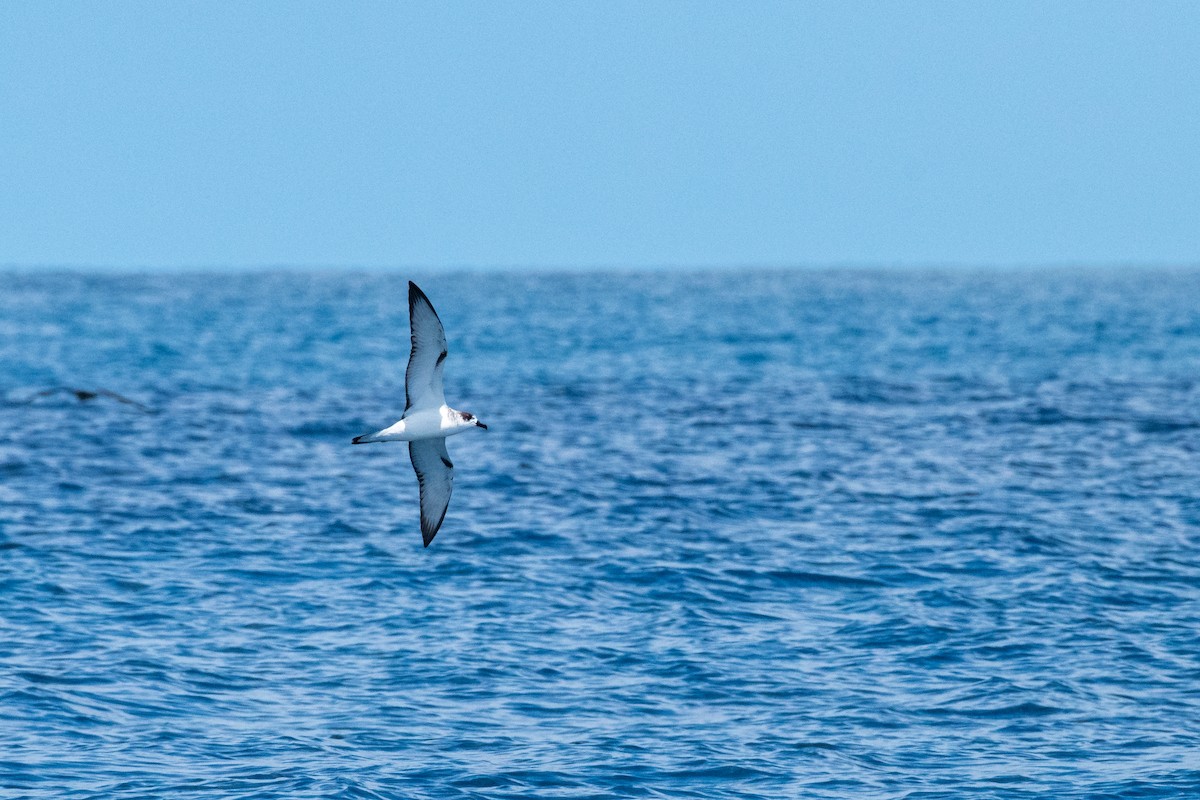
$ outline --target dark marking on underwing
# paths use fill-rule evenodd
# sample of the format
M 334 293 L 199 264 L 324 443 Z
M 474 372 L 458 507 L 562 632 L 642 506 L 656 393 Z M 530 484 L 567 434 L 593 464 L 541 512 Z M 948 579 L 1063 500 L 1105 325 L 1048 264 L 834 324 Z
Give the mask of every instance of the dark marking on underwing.
M 447 351 L 443 350 L 438 357 L 435 366 L 441 364 L 446 358 L 448 354 Z
M 441 460 L 447 468 L 453 468 L 453 463 L 447 458 L 441 455 Z

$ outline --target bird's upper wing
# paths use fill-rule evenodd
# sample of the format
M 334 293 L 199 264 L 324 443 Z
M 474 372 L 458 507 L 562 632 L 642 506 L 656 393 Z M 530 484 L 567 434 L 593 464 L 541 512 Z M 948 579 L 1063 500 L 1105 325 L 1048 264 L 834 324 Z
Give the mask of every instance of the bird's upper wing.
M 406 414 L 410 408 L 439 407 L 445 403 L 443 391 L 443 364 L 447 354 L 447 346 L 443 327 L 432 305 L 424 293 L 410 280 L 409 285 L 409 306 L 412 347 L 406 373 Z
M 453 478 L 453 465 L 448 455 L 444 437 L 409 442 L 410 458 L 420 486 L 420 520 L 424 545 L 428 547 L 441 525 L 446 513 L 452 490 Z

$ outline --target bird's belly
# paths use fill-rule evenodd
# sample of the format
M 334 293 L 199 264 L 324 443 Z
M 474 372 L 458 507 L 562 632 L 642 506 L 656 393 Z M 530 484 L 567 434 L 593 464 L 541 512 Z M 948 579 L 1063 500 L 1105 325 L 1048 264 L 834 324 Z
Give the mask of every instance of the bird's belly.
M 381 432 L 381 436 L 391 440 L 412 441 L 434 438 L 443 438 L 451 432 L 442 428 L 442 415 L 437 411 L 425 411 L 405 418 Z

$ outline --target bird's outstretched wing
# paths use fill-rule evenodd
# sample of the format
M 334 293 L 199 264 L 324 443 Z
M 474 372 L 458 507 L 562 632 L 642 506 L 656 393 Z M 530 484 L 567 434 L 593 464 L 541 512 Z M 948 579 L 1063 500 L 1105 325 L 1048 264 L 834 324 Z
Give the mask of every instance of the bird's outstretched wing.
M 32 404 L 36 398 L 49 396 L 57 394 L 73 394 L 78 401 L 85 402 L 92 400 L 99 396 L 107 397 L 124 404 L 130 405 L 147 414 L 155 414 L 154 410 L 136 401 L 112 391 L 103 388 L 91 390 L 65 386 L 59 386 L 39 391 L 23 404 Z
M 406 373 L 406 413 L 413 408 L 438 408 L 445 403 L 443 389 L 443 364 L 447 354 L 446 340 L 442 324 L 432 305 L 424 293 L 410 280 L 409 285 L 409 306 L 412 347 Z
M 428 547 L 444 520 L 452 490 L 453 478 L 453 465 L 448 455 L 444 437 L 410 442 L 409 447 L 410 458 L 420 486 L 420 520 L 424 545 Z

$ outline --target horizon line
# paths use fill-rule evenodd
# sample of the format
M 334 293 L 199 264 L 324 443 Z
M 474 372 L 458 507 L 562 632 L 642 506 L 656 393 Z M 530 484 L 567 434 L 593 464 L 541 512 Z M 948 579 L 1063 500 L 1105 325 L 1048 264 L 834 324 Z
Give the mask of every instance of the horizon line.
M 377 273 L 409 271 L 423 273 L 566 273 L 591 274 L 611 272 L 725 272 L 739 270 L 762 272 L 807 271 L 991 271 L 1017 272 L 1043 270 L 1067 271 L 1084 270 L 1108 271 L 1119 270 L 1181 270 L 1200 269 L 1200 258 L 1190 262 L 1166 261 L 1111 260 L 1100 262 L 1056 260 L 1041 262 L 1004 262 L 904 261 L 750 262 L 746 263 L 636 264 L 605 263 L 565 264 L 540 263 L 534 264 L 439 264 L 290 263 L 281 262 L 206 264 L 196 263 L 174 264 L 129 264 L 105 263 L 74 264 L 66 262 L 0 263 L 0 272 L 58 272 L 124 274 L 171 273 L 210 274 L 216 273 L 341 272 Z

